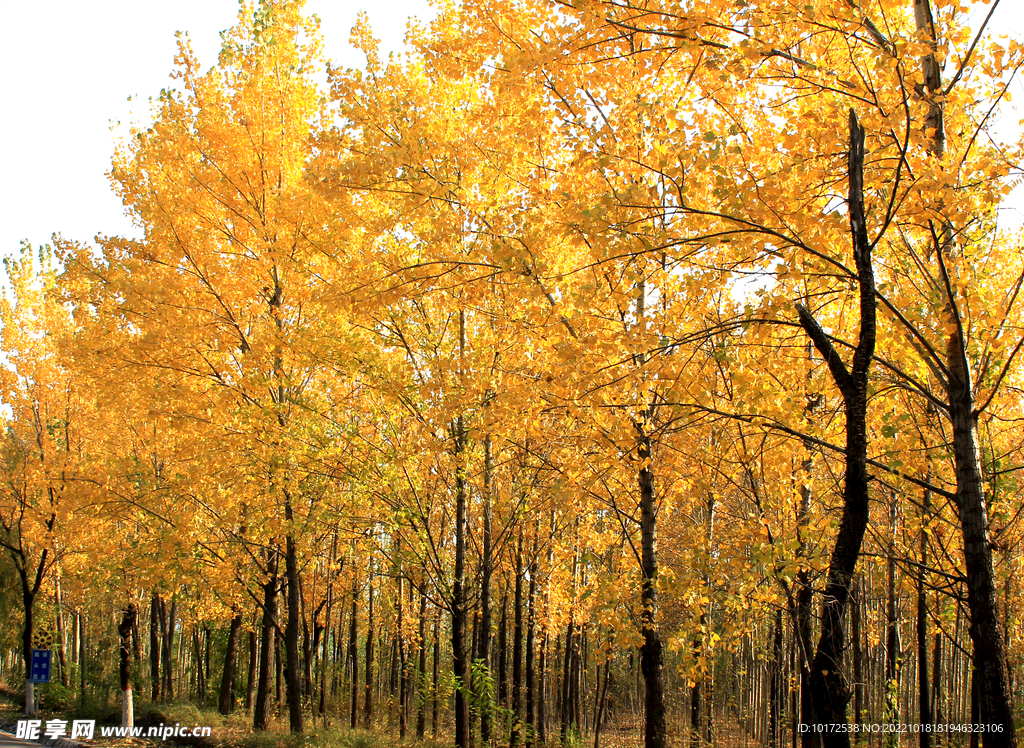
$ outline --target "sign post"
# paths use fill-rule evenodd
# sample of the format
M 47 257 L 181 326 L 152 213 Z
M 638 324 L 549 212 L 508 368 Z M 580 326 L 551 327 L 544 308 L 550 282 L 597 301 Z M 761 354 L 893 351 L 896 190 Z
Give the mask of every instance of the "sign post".
M 51 657 L 51 650 L 43 650 L 33 649 L 31 655 L 31 671 L 29 680 L 34 683 L 48 683 L 50 679 Z
M 25 708 L 27 716 L 34 716 L 38 714 L 38 706 L 35 691 L 35 683 L 48 683 L 50 679 L 51 659 L 50 647 L 53 641 L 53 634 L 43 628 L 33 633 L 32 640 L 33 648 L 30 655 L 29 672 L 26 681 L 26 703 Z

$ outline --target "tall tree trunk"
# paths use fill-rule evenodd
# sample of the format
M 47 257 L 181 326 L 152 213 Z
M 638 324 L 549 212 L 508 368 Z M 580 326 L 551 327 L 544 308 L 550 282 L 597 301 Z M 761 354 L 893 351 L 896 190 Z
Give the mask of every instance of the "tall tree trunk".
M 658 568 L 657 545 L 657 509 L 654 486 L 652 444 L 643 424 L 637 423 L 638 458 L 640 466 L 638 477 L 640 496 L 641 522 L 642 606 L 641 615 L 643 642 L 641 649 L 641 668 L 645 689 L 644 748 L 667 748 L 667 735 L 664 698 L 663 663 L 663 647 L 657 623 L 657 607 L 658 603 L 657 586 Z
M 920 551 L 920 565 L 916 574 L 917 592 L 917 614 L 916 627 L 917 645 L 919 721 L 922 726 L 928 726 L 933 724 L 931 709 L 928 664 L 928 642 L 927 605 L 925 585 L 925 568 L 928 562 L 927 534 L 925 528 L 930 516 L 930 491 L 925 488 L 921 512 Z M 931 748 L 931 729 L 921 729 L 919 748 Z M 929 471 L 928 479 L 932 478 Z
M 166 628 L 165 624 L 161 627 L 161 618 L 162 602 L 158 594 L 153 593 L 151 600 L 150 615 L 150 656 L 151 700 L 155 703 L 159 703 L 161 696 L 161 687 L 162 683 L 160 675 L 161 649 L 160 644 L 160 631 Z
M 200 639 L 198 626 L 194 626 L 192 630 L 192 641 L 195 661 L 196 687 L 197 700 L 201 704 L 205 702 L 206 690 L 206 680 L 208 673 L 204 670 L 203 649 Z
M 245 701 L 245 708 L 247 713 L 252 709 L 255 687 L 257 660 L 257 634 L 254 628 L 248 632 L 248 660 Z
M 273 648 L 274 654 L 275 676 L 275 699 L 276 713 L 280 715 L 280 710 L 281 706 L 284 702 L 283 692 L 284 678 L 283 666 L 284 660 L 284 655 L 282 651 L 283 643 L 282 629 L 278 625 L 274 630 Z M 284 591 L 279 590 L 279 595 Z
M 511 689 L 511 710 L 512 726 L 510 738 L 510 746 L 515 747 L 520 741 L 522 716 L 521 711 L 522 699 L 523 635 L 523 577 L 524 573 L 523 562 L 523 531 L 521 525 L 518 534 L 515 562 L 515 594 L 513 610 L 514 614 L 514 622 Z
M 79 707 L 84 706 L 86 693 L 86 669 L 88 656 L 87 643 L 87 620 L 84 614 L 80 615 L 79 634 L 80 638 L 79 651 L 79 663 L 78 661 L 79 673 L 80 698 Z
M 268 729 L 269 719 L 270 682 L 276 653 L 275 638 L 278 610 L 277 600 L 278 594 L 278 550 L 273 548 L 268 551 L 267 571 L 268 579 L 263 585 L 263 612 L 259 659 L 259 670 L 256 697 L 253 712 L 253 724 L 255 730 L 264 731 Z
M 485 701 L 481 706 L 480 719 L 481 741 L 485 747 L 491 743 L 493 703 L 493 678 L 491 672 L 491 633 L 493 613 L 491 586 L 493 571 L 492 524 L 493 520 L 492 497 L 493 466 L 491 436 L 487 435 L 484 440 L 484 475 L 483 544 L 481 566 L 481 582 L 479 656 L 482 663 L 482 677 L 486 679 L 482 689 Z
M 701 719 L 702 711 L 702 692 L 703 678 L 701 672 L 694 672 L 693 684 L 690 689 L 690 748 L 700 748 L 702 741 Z M 703 643 L 700 635 L 696 635 L 692 640 L 691 645 L 695 661 L 702 655 Z
M 368 597 L 367 611 L 368 609 L 364 665 L 365 670 L 364 729 L 370 729 L 372 725 L 373 703 L 373 665 L 374 651 L 373 642 L 375 633 L 374 628 L 373 587 L 372 569 L 367 579 Z
M 426 616 L 427 606 L 426 581 L 424 579 L 420 592 L 420 597 L 418 621 L 418 650 L 417 679 L 419 686 L 417 690 L 417 714 L 416 735 L 418 740 L 422 741 L 425 736 L 427 691 L 426 684 L 427 674 L 426 670 L 427 666 Z
M 812 631 L 813 593 L 809 569 L 802 568 L 797 572 L 796 619 L 796 629 L 794 633 L 800 668 L 800 720 L 802 724 L 814 724 L 814 709 L 811 689 L 810 666 L 813 649 Z M 806 529 L 809 506 L 810 490 L 805 487 L 801 487 L 802 502 L 800 515 L 798 519 L 798 527 Z M 800 734 L 802 748 L 817 748 L 822 741 L 819 733 L 808 730 Z M 804 533 L 800 532 L 798 553 L 802 555 L 805 549 Z
M 769 748 L 779 748 L 781 729 L 783 670 L 783 630 L 782 611 L 780 607 L 775 612 L 772 631 L 772 648 L 771 667 L 769 673 L 769 733 L 768 740 Z
M 539 668 L 537 688 L 537 735 L 540 745 L 547 745 L 547 721 L 548 717 L 547 708 L 548 689 L 547 684 L 548 633 L 546 629 L 542 631 L 539 647 Z
M 863 577 L 858 576 L 851 591 L 851 640 L 854 686 L 853 692 L 854 710 L 854 724 L 862 725 L 862 717 L 864 694 L 862 651 L 861 617 Z M 862 737 L 859 729 L 854 738 L 855 743 L 861 742 Z
M 501 618 L 499 623 L 498 642 L 498 704 L 502 707 L 507 707 L 509 703 L 508 674 L 508 586 L 506 582 L 502 602 Z
M 121 727 L 134 727 L 134 712 L 133 697 L 130 679 L 131 672 L 130 665 L 130 641 L 131 631 L 137 618 L 138 611 L 135 603 L 131 602 L 123 612 L 122 619 L 118 626 L 119 644 L 119 669 L 122 709 L 122 716 Z
M 889 512 L 889 540 L 886 579 L 886 674 L 885 721 L 891 724 L 899 722 L 899 700 L 900 662 L 901 645 L 899 639 L 899 620 L 896 595 L 896 575 L 895 536 L 897 528 L 896 507 L 896 496 L 890 496 Z M 898 744 L 898 733 L 894 731 L 886 734 L 886 744 L 894 747 Z
M 441 611 L 439 607 L 436 612 L 433 629 L 432 687 L 432 734 L 435 740 L 438 736 L 439 724 L 440 689 L 440 676 L 439 674 L 440 650 Z
M 397 622 L 395 634 L 395 646 L 398 664 L 399 692 L 398 706 L 399 716 L 399 738 L 405 740 L 407 729 L 407 704 L 409 692 L 408 685 L 408 676 L 404 635 L 405 599 L 405 581 L 402 569 L 400 540 L 396 538 L 395 544 L 396 560 L 397 601 Z
M 360 685 L 358 661 L 358 630 L 357 626 L 358 614 L 358 599 L 359 593 L 357 581 L 354 576 L 353 583 L 347 657 L 351 671 L 350 728 L 354 730 L 358 723 L 358 709 Z M 370 706 L 370 693 L 368 685 L 366 693 L 367 702 L 366 709 L 368 713 Z M 372 631 L 368 631 L 367 646 L 372 648 Z M 366 657 L 368 662 L 369 652 Z
M 468 605 L 466 596 L 467 510 L 467 497 L 465 467 L 466 430 L 461 414 L 454 423 L 453 434 L 455 447 L 456 479 L 455 565 L 452 589 L 451 609 L 452 621 L 452 659 L 455 682 L 454 708 L 455 728 L 455 743 L 458 748 L 471 748 L 469 739 L 470 717 L 467 690 L 470 684 L 468 654 L 466 650 L 466 626 Z M 460 359 L 465 353 L 465 312 L 460 310 L 459 320 L 460 338 Z
M 600 740 L 602 728 L 604 724 L 608 690 L 611 682 L 611 673 L 612 657 L 607 653 L 604 665 L 604 676 L 603 683 L 600 682 L 600 662 L 596 670 L 599 682 L 595 685 L 599 686 L 595 691 L 594 737 L 594 748 L 600 748 Z
M 943 633 L 939 631 L 934 634 L 933 641 L 933 652 L 932 657 L 933 665 L 931 683 L 931 695 L 930 702 L 932 710 L 932 717 L 934 725 L 943 723 L 942 698 L 942 641 Z M 935 745 L 939 746 L 944 742 L 939 735 L 935 735 Z M 936 613 L 940 612 L 937 605 Z
M 57 651 L 58 657 L 57 662 L 61 683 L 66 689 L 69 685 L 69 674 L 66 659 L 66 634 L 64 618 L 61 576 L 61 566 L 59 562 L 59 556 L 55 551 L 54 578 L 54 592 L 55 614 L 57 634 Z
M 332 619 L 334 595 L 333 583 L 329 576 L 324 604 L 324 623 L 319 627 L 316 621 L 313 622 L 319 637 L 314 636 L 314 650 L 318 653 L 319 661 L 319 695 L 316 713 L 325 717 L 327 713 L 328 681 L 328 671 L 330 667 L 331 637 L 333 633 L 332 626 Z M 336 557 L 336 549 L 332 548 L 331 557 L 332 565 Z
M 967 342 L 947 262 L 956 259 L 952 227 L 944 220 L 937 228 L 934 258 L 947 290 L 946 309 L 948 336 L 946 349 L 947 395 L 952 432 L 956 483 L 955 499 L 962 531 L 970 620 L 969 632 L 974 652 L 974 663 L 978 670 L 979 719 L 987 725 L 1001 725 L 1001 732 L 985 732 L 985 748 L 1016 748 L 1017 740 L 1011 704 L 1005 643 L 998 622 L 994 576 L 978 436 L 978 416 L 967 350 Z M 945 142 L 943 103 L 948 92 L 943 86 L 940 67 L 936 54 L 935 24 L 929 0 L 914 0 L 916 28 L 930 44 L 932 51 L 921 59 L 928 107 L 924 125 L 925 132 L 931 135 L 929 151 L 934 158 L 943 159 Z
M 846 440 L 842 518 L 830 561 L 822 604 L 820 637 L 811 667 L 810 680 L 815 711 L 815 723 L 845 723 L 850 691 L 845 679 L 843 662 L 846 645 L 843 621 L 853 578 L 869 516 L 866 417 L 868 373 L 875 347 L 876 333 L 876 310 L 874 278 L 871 262 L 871 244 L 867 232 L 863 195 L 864 133 L 851 109 L 849 118 L 850 146 L 848 158 L 849 188 L 848 206 L 859 293 L 860 333 L 851 368 L 847 369 L 827 336 L 808 309 L 800 305 L 798 309 L 801 324 L 829 367 L 832 376 L 843 397 Z M 846 748 L 850 743 L 849 732 L 824 732 L 822 741 L 826 748 Z
M 534 537 L 532 557 L 529 569 L 530 579 L 527 598 L 527 625 L 525 649 L 525 685 L 526 707 L 525 723 L 526 727 L 526 746 L 533 746 L 536 732 L 536 650 L 536 613 L 535 608 L 538 576 L 537 561 L 539 534 L 539 523 Z
M 38 564 L 33 573 L 30 568 L 30 562 L 25 552 L 10 552 L 16 568 L 21 586 L 23 607 L 22 652 L 26 682 L 26 716 L 38 715 L 38 706 L 34 692 L 34 682 L 29 679 L 31 670 L 32 633 L 34 625 L 34 604 L 44 576 L 49 549 L 43 548 Z M 47 524 L 47 528 L 52 530 L 55 516 Z
M 238 646 L 242 623 L 241 613 L 236 612 L 231 620 L 226 650 L 221 684 L 219 694 L 219 714 L 227 715 L 234 711 L 234 691 Z
M 307 601 L 303 576 L 299 573 L 298 578 L 300 613 L 300 618 L 302 630 L 301 652 L 302 672 L 302 683 L 301 694 L 303 703 L 309 704 L 313 695 L 312 656 L 315 645 L 312 639 L 309 624 L 309 616 L 311 612 L 311 603 Z
M 289 533 L 286 537 L 286 570 L 288 615 L 285 633 L 286 667 L 285 673 L 290 730 L 295 733 L 303 731 L 302 699 L 300 677 L 299 637 L 300 619 L 300 596 L 296 542 L 293 536 Z M 286 518 L 292 522 L 292 512 L 290 506 L 290 500 L 286 500 Z
M 170 701 L 174 699 L 173 658 L 177 620 L 176 619 L 176 600 L 172 597 L 168 607 L 161 599 L 161 624 L 163 645 L 162 660 L 162 696 L 165 701 Z

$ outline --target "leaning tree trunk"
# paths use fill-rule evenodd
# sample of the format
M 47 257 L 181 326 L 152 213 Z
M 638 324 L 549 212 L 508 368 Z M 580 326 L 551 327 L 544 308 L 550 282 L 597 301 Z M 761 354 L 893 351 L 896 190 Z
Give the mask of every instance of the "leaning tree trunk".
M 871 247 L 866 228 L 863 196 L 864 132 L 851 109 L 849 120 L 850 139 L 848 159 L 849 187 L 848 205 L 859 294 L 860 334 L 850 370 L 842 361 L 828 337 L 807 308 L 798 305 L 799 321 L 830 369 L 831 375 L 843 397 L 846 439 L 842 518 L 830 561 L 821 613 L 821 634 L 811 666 L 810 679 L 816 723 L 845 724 L 850 691 L 842 670 L 846 641 L 843 622 L 853 577 L 869 517 L 866 414 L 868 373 L 876 342 L 876 310 L 874 276 L 871 261 Z M 836 731 L 822 734 L 822 743 L 827 748 L 850 746 L 849 733 Z

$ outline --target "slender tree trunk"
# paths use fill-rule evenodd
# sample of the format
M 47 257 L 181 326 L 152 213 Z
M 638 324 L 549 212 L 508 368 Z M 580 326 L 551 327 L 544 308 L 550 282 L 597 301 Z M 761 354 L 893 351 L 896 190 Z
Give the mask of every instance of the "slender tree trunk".
M 134 714 L 133 697 L 130 679 L 130 637 L 132 628 L 137 618 L 138 611 L 136 605 L 132 601 L 123 612 L 122 619 L 118 627 L 119 641 L 119 666 L 120 684 L 122 699 L 122 727 L 134 727 Z
M 925 585 L 925 568 L 928 562 L 927 533 L 923 530 L 930 517 L 930 492 L 926 489 L 923 496 L 921 515 L 920 550 L 920 565 L 916 574 L 917 592 L 917 617 L 916 624 L 917 646 L 919 723 L 924 726 L 933 724 L 931 709 L 928 664 L 928 646 L 927 603 Z M 921 729 L 919 748 L 931 748 L 931 730 Z M 928 479 L 932 478 L 929 471 Z
M 438 736 L 439 722 L 440 691 L 439 687 L 440 683 L 439 675 L 441 612 L 439 607 L 436 612 L 433 629 L 433 651 L 432 674 L 432 734 L 435 740 Z
M 455 743 L 458 748 L 471 748 L 469 740 L 470 717 L 467 690 L 470 684 L 468 654 L 466 650 L 466 634 L 467 604 L 465 588 L 466 582 L 466 544 L 467 499 L 465 471 L 463 466 L 466 437 L 463 419 L 459 415 L 454 428 L 456 463 L 456 493 L 455 564 L 451 604 L 452 626 L 452 659 L 455 682 Z M 463 349 L 465 342 L 465 313 L 460 311 L 460 342 Z
M 703 678 L 701 673 L 697 672 L 694 675 L 693 684 L 690 689 L 690 748 L 700 748 L 702 739 L 701 721 L 702 709 L 702 692 Z M 693 638 L 691 645 L 695 660 L 701 656 L 703 647 L 702 637 L 698 635 Z
M 49 549 L 44 548 L 34 573 L 29 569 L 29 561 L 24 553 L 11 553 L 21 584 L 23 608 L 22 653 L 26 683 L 26 716 L 38 715 L 38 705 L 34 692 L 34 682 L 30 680 L 31 666 L 32 634 L 34 623 L 34 604 L 44 576 Z M 52 518 L 47 527 L 52 529 L 53 521 Z
M 424 581 L 420 593 L 420 597 L 418 621 L 418 652 L 417 679 L 419 686 L 417 690 L 417 714 L 416 735 L 418 740 L 422 741 L 425 737 L 427 692 L 426 683 L 427 674 L 426 670 L 427 666 L 426 616 L 427 610 L 426 581 Z
M 274 641 L 275 685 L 275 713 L 280 714 L 281 707 L 284 702 L 283 692 L 284 680 L 284 673 L 283 669 L 284 655 L 282 651 L 283 645 L 283 639 L 280 627 L 279 626 L 274 629 Z M 285 590 L 278 590 L 280 595 Z
M 854 687 L 853 691 L 854 711 L 854 724 L 862 725 L 862 717 L 864 694 L 864 685 L 863 676 L 861 618 L 863 578 L 858 575 L 851 592 L 851 641 L 853 664 Z M 861 742 L 862 737 L 859 729 L 854 738 L 855 743 Z
M 80 616 L 80 623 L 79 634 L 80 638 L 79 653 L 79 670 L 80 702 L 79 706 L 84 706 L 86 693 L 86 671 L 88 655 L 87 644 L 87 620 L 84 614 Z
M 54 582 L 55 588 L 54 592 L 55 614 L 57 634 L 58 658 L 57 662 L 61 683 L 66 689 L 69 685 L 69 674 L 66 659 L 66 635 L 64 619 L 61 577 L 61 567 L 58 559 L 54 566 Z
M 301 689 L 301 703 L 310 704 L 313 692 L 312 663 L 312 654 L 315 645 L 311 639 L 311 634 L 309 624 L 309 618 L 311 603 L 307 601 L 303 576 L 299 573 L 298 578 L 299 600 L 299 616 L 302 630 L 301 645 L 302 680 Z
M 331 650 L 330 641 L 333 633 L 332 622 L 334 595 L 333 583 L 329 577 L 327 585 L 324 607 L 324 624 L 317 629 L 320 639 L 314 641 L 314 649 L 319 655 L 319 696 L 316 713 L 322 716 L 326 716 L 328 707 L 327 703 L 328 693 L 328 671 L 331 666 L 330 656 Z M 334 563 L 336 558 L 336 548 L 332 548 L 331 555 L 331 562 Z M 313 625 L 317 625 L 315 620 Z
M 236 612 L 231 620 L 225 656 L 222 678 L 219 695 L 219 712 L 223 715 L 227 715 L 234 711 L 234 690 L 238 645 L 240 637 L 242 622 L 242 614 Z
M 539 531 L 539 525 L 534 538 L 532 558 L 529 568 L 530 578 L 527 599 L 527 626 L 525 650 L 525 658 L 526 732 L 525 741 L 527 746 L 533 746 L 536 732 L 536 619 L 535 607 L 537 587 L 537 562 Z
M 370 729 L 372 725 L 373 705 L 373 673 L 374 651 L 373 642 L 375 634 L 374 625 L 373 592 L 373 579 L 372 570 L 367 579 L 368 599 L 367 608 L 368 612 L 364 663 L 365 677 L 364 729 Z
M 498 702 L 501 707 L 507 707 L 509 703 L 508 662 L 508 589 L 506 583 L 502 601 L 502 607 L 498 638 Z
M 166 628 L 166 624 L 161 625 L 161 618 L 162 602 L 158 594 L 154 593 L 151 600 L 150 617 L 150 672 L 152 693 L 151 698 L 154 704 L 161 700 L 161 687 L 162 683 L 160 675 L 161 650 L 160 643 L 160 631 Z
M 956 502 L 962 532 L 970 621 L 969 631 L 978 675 L 979 718 L 985 725 L 1002 725 L 1002 731 L 985 733 L 985 748 L 1016 748 L 1017 739 L 1011 704 L 1005 643 L 998 624 L 996 593 L 978 437 L 978 414 L 967 350 L 967 342 L 946 262 L 956 260 L 952 227 L 945 221 L 938 226 L 934 256 L 947 289 L 946 321 L 949 331 L 946 349 L 947 395 L 952 432 L 956 483 Z M 924 85 L 928 107 L 924 125 L 925 132 L 931 135 L 929 151 L 934 158 L 943 159 L 945 141 L 943 103 L 948 92 L 943 88 L 942 71 L 935 54 L 934 21 L 929 0 L 914 0 L 916 28 L 931 45 L 932 52 L 922 58 Z
M 493 572 L 492 505 L 492 487 L 493 471 L 491 438 L 488 434 L 484 440 L 484 499 L 483 522 L 483 543 L 481 567 L 481 584 L 479 654 L 483 667 L 483 676 L 485 680 L 482 690 L 485 701 L 481 706 L 480 724 L 481 740 L 485 747 L 491 743 L 493 706 L 493 678 L 491 672 L 491 655 L 492 603 L 491 585 Z
M 821 632 L 810 675 L 816 723 L 846 723 L 846 706 L 851 695 L 844 674 L 844 653 L 846 645 L 843 623 L 851 585 L 869 516 L 866 418 L 868 371 L 874 353 L 876 336 L 876 315 L 874 277 L 871 262 L 871 245 L 867 233 L 863 195 L 864 133 L 851 109 L 850 115 L 849 188 L 848 204 L 853 242 L 853 251 L 858 277 L 860 320 L 860 333 L 851 368 L 847 369 L 827 336 L 806 308 L 798 306 L 801 324 L 828 365 L 833 378 L 843 396 L 846 438 L 842 518 L 830 561 L 822 605 Z M 849 732 L 824 732 L 822 741 L 826 748 L 846 748 L 850 743 Z
M 197 699 L 201 705 L 205 701 L 206 691 L 206 681 L 208 673 L 204 668 L 202 645 L 199 634 L 199 629 L 196 625 L 192 630 L 192 639 L 194 654 L 196 679 L 195 679 Z
M 657 622 L 658 597 L 657 592 L 658 563 L 657 550 L 657 512 L 652 464 L 652 443 L 642 424 L 637 423 L 636 427 L 638 434 L 639 483 L 641 518 L 642 608 L 641 615 L 643 642 L 641 649 L 641 671 L 643 675 L 645 691 L 644 748 L 667 748 L 667 733 L 664 698 L 663 659 L 663 648 Z
M 562 675 L 560 693 L 560 707 L 561 719 L 560 742 L 564 748 L 571 742 L 572 734 L 577 728 L 574 718 L 572 706 L 573 693 L 572 684 L 573 668 L 572 670 L 573 658 L 572 654 L 575 648 L 576 626 L 574 618 L 571 613 L 567 624 L 564 651 L 562 658 Z
M 353 578 L 352 597 L 347 657 L 351 670 L 350 729 L 356 729 L 358 722 L 358 707 L 360 686 L 358 660 L 358 630 L 357 626 L 358 612 L 358 590 L 357 581 Z M 366 691 L 367 704 L 366 709 L 370 709 L 370 691 Z M 368 633 L 367 644 L 372 648 L 372 633 Z
M 397 622 L 395 636 L 395 646 L 398 664 L 399 688 L 398 710 L 399 714 L 399 737 L 404 740 L 407 732 L 407 704 L 409 692 L 408 683 L 408 673 L 404 633 L 405 599 L 405 583 L 400 556 L 400 541 L 396 540 Z
M 893 724 L 899 722 L 899 702 L 900 662 L 901 645 L 899 638 L 899 621 L 896 596 L 896 576 L 895 537 L 897 526 L 895 496 L 891 496 L 889 508 L 889 540 L 886 581 L 886 681 L 885 716 L 886 722 Z M 893 746 L 897 745 L 899 734 L 894 731 L 886 734 L 886 744 Z
M 608 691 L 612 678 L 612 674 L 611 667 L 613 659 L 610 654 L 606 656 L 604 664 L 604 676 L 603 683 L 598 682 L 595 694 L 594 739 L 594 748 L 600 748 L 600 742 L 601 732 L 604 725 Z M 597 675 L 600 676 L 600 662 L 597 667 Z
M 933 664 L 931 684 L 931 695 L 930 702 L 932 709 L 932 717 L 934 725 L 943 723 L 942 698 L 942 631 L 934 633 L 933 642 L 933 651 L 932 660 Z M 945 742 L 937 734 L 934 741 L 936 747 Z
M 288 607 L 288 616 L 285 632 L 287 701 L 288 705 L 290 730 L 296 733 L 303 731 L 302 697 L 300 678 L 299 634 L 300 622 L 300 596 L 296 542 L 290 533 L 286 538 L 286 572 Z M 290 499 L 286 499 L 286 519 L 292 521 Z
M 257 634 L 255 629 L 248 631 L 248 661 L 245 702 L 245 708 L 247 713 L 252 709 L 255 687 L 257 660 Z
M 548 691 L 547 678 L 548 635 L 546 629 L 542 631 L 540 644 L 539 667 L 537 690 L 537 732 L 538 740 L 541 745 L 547 745 L 547 722 L 548 718 L 547 705 Z
M 270 681 L 274 666 L 275 652 L 275 635 L 277 622 L 278 572 L 278 554 L 276 549 L 270 549 L 268 553 L 267 573 L 269 577 L 263 586 L 264 597 L 259 662 L 259 670 L 255 704 L 253 711 L 254 729 L 260 731 L 268 730 L 269 718 Z
M 176 600 L 172 597 L 169 606 L 165 606 L 161 599 L 161 624 L 163 645 L 162 662 L 162 696 L 165 701 L 174 700 L 173 658 L 177 620 L 176 619 Z M 166 616 L 163 615 L 166 609 Z
M 769 673 L 769 730 L 768 743 L 770 748 L 779 748 L 780 743 L 783 683 L 783 631 L 782 612 L 781 608 L 775 611 L 772 633 L 772 650 L 771 667 Z
M 80 664 L 81 624 L 81 615 L 79 609 L 75 608 L 74 613 L 74 622 L 72 631 L 71 648 L 71 654 L 72 664 L 78 668 Z
M 521 525 L 518 535 L 515 563 L 515 594 L 513 610 L 514 618 L 511 693 L 512 696 L 511 707 L 512 726 L 510 738 L 510 746 L 514 747 L 520 742 L 522 717 L 521 708 L 522 704 L 523 630 L 523 578 L 524 574 L 523 561 L 523 533 Z

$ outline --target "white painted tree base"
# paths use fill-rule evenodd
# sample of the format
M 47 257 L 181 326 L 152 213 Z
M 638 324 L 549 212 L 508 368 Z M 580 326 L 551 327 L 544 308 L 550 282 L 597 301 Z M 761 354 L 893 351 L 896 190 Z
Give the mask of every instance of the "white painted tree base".
M 130 687 L 122 691 L 122 727 L 126 727 L 130 728 L 134 726 L 133 697 L 132 690 Z

